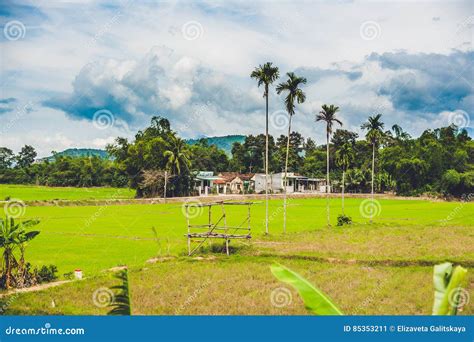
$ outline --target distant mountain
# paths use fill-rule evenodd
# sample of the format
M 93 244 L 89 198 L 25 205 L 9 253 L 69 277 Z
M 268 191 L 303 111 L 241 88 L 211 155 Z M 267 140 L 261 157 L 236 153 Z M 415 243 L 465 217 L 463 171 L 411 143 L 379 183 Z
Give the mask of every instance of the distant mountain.
M 237 142 L 242 143 L 246 140 L 244 135 L 226 135 L 228 136 L 212 137 L 207 137 L 196 139 L 187 139 L 186 141 L 188 144 L 193 145 L 198 143 L 200 139 L 204 139 L 207 140 L 208 144 L 211 145 L 215 145 L 219 148 L 223 150 L 229 155 L 231 155 L 231 151 L 233 143 Z
M 187 139 L 186 141 L 189 145 L 193 145 L 198 143 L 200 139 L 206 139 L 209 145 L 215 145 L 219 148 L 223 150 L 230 156 L 233 143 L 236 142 L 242 143 L 246 140 L 244 135 L 227 135 L 229 136 L 213 137 L 207 137 L 192 139 Z M 104 159 L 108 159 L 110 158 L 108 154 L 105 150 L 98 149 L 84 148 L 70 148 L 56 154 L 58 156 L 81 157 L 89 157 L 96 156 Z M 54 160 L 54 156 L 50 156 L 43 158 L 39 159 L 38 161 L 50 161 Z
M 60 156 L 81 157 L 91 157 L 95 156 L 99 157 L 103 159 L 108 159 L 109 157 L 108 153 L 104 150 L 99 149 L 81 148 L 71 148 L 65 150 L 61 152 L 56 153 L 56 156 Z M 54 156 L 51 156 L 40 159 L 40 161 L 46 161 L 46 160 L 50 161 L 54 160 Z

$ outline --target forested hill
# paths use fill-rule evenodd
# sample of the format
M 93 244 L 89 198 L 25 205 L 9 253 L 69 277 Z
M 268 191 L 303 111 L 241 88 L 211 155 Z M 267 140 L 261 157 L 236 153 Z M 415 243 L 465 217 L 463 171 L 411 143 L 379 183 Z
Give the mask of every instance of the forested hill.
M 199 139 L 187 139 L 186 141 L 189 145 L 193 145 L 198 143 L 202 139 L 206 140 L 209 145 L 215 145 L 226 152 L 226 154 L 231 155 L 231 151 L 233 143 L 236 142 L 242 143 L 246 140 L 244 135 L 227 135 L 229 136 L 213 137 L 206 137 Z M 108 159 L 109 157 L 107 151 L 101 149 L 81 148 L 71 148 L 54 154 L 57 156 L 82 157 L 89 157 L 97 156 L 103 159 Z M 42 161 L 50 161 L 54 160 L 54 155 L 40 159 Z
M 197 143 L 202 139 L 206 140 L 209 146 L 210 145 L 215 145 L 220 149 L 225 150 L 226 154 L 231 155 L 231 151 L 233 143 L 237 142 L 242 143 L 246 140 L 244 135 L 226 135 L 228 136 L 212 137 L 206 137 L 199 139 L 187 139 L 186 142 L 191 145 L 193 145 Z
M 108 159 L 109 157 L 108 153 L 104 150 L 99 149 L 83 148 L 71 148 L 65 150 L 61 152 L 54 153 L 54 155 L 40 159 L 43 161 L 47 160 L 49 161 L 53 161 L 55 156 L 60 156 L 81 157 L 91 157 L 95 156 L 99 157 L 103 159 Z

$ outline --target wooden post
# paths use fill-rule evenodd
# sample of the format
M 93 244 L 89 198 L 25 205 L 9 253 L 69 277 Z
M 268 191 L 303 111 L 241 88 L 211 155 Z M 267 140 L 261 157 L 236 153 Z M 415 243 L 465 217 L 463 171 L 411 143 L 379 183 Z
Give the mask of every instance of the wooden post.
M 225 232 L 226 236 L 227 234 L 227 229 L 226 218 L 226 214 L 225 210 L 224 203 L 221 203 L 223 217 Z
M 212 225 L 212 216 L 211 212 L 212 214 L 211 209 L 212 205 L 209 205 L 208 208 L 208 218 L 209 230 Z
M 190 230 L 190 225 L 189 220 L 188 207 L 186 204 L 185 206 L 186 220 L 187 224 L 188 238 L 188 256 L 192 255 L 191 254 L 191 247 Z
M 251 216 L 251 205 L 249 204 L 247 204 L 248 208 L 248 218 L 247 216 L 248 223 L 248 227 L 249 235 L 251 230 L 250 224 Z
M 167 183 L 167 171 L 165 171 L 164 176 L 165 174 L 164 179 L 164 203 L 166 203 L 166 199 Z
M 228 257 L 230 255 L 229 250 L 229 241 L 230 240 L 226 239 L 226 252 Z

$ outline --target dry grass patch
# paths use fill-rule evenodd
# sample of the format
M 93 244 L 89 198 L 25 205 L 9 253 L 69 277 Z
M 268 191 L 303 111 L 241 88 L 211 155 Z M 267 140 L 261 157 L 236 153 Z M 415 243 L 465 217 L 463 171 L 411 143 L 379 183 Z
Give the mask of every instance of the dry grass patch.
M 302 302 L 296 292 L 276 280 L 271 274 L 269 267 L 273 261 L 267 258 L 249 257 L 231 257 L 212 260 L 196 260 L 182 259 L 166 261 L 150 265 L 140 270 L 132 270 L 130 274 L 133 308 L 133 314 L 139 315 L 307 315 Z M 346 314 L 354 315 L 379 314 L 409 315 L 414 314 L 430 314 L 433 298 L 432 275 L 432 267 L 370 267 L 356 264 L 350 265 L 323 263 L 305 260 L 277 260 L 283 264 L 297 271 L 329 295 Z M 107 314 L 108 308 L 98 308 L 92 300 L 94 292 L 100 288 L 107 288 L 116 284 L 116 280 L 109 273 L 102 276 L 77 282 L 35 293 L 20 294 L 9 305 L 6 314 L 60 314 L 75 315 L 79 314 L 94 315 Z M 468 289 L 472 297 L 474 293 L 474 283 L 472 279 Z M 473 314 L 472 304 L 465 309 L 463 314 Z M 279 290 L 280 298 L 275 297 Z M 54 299 L 55 307 L 51 305 Z

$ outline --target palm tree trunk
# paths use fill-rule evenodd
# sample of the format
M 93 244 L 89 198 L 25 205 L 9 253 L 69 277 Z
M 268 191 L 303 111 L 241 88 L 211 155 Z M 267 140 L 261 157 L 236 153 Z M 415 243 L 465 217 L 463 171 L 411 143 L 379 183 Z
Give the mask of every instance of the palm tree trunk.
M 329 198 L 330 187 L 329 170 L 329 131 L 327 131 L 327 175 L 326 193 L 326 197 L 327 217 L 327 226 L 330 227 L 330 217 Z
M 343 168 L 342 179 L 342 215 L 346 215 L 344 213 L 344 200 L 345 184 L 345 171 Z
M 268 236 L 269 230 L 268 223 L 268 213 L 269 209 L 268 204 L 268 180 L 269 166 L 268 168 L 269 160 L 269 131 L 268 108 L 269 98 L 268 88 L 268 84 L 265 85 L 266 103 L 266 131 L 265 136 L 266 134 L 265 141 L 265 232 Z
M 284 184 L 284 210 L 283 229 L 283 233 L 286 233 L 287 210 L 287 171 L 288 167 L 289 151 L 289 144 L 291 129 L 291 124 L 292 116 L 290 113 L 288 131 L 287 143 L 286 156 L 285 163 Z
M 166 203 L 166 199 L 167 183 L 167 171 L 165 171 L 164 176 L 164 203 Z
M 371 195 L 372 203 L 374 200 L 374 176 L 375 158 L 375 142 L 373 142 L 373 150 L 372 167 L 372 174 Z M 372 223 L 372 215 L 370 218 L 370 223 Z

